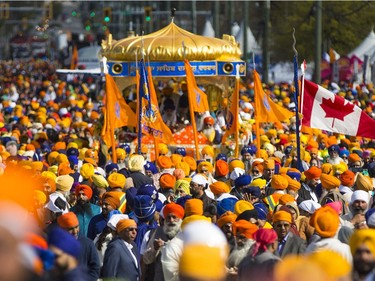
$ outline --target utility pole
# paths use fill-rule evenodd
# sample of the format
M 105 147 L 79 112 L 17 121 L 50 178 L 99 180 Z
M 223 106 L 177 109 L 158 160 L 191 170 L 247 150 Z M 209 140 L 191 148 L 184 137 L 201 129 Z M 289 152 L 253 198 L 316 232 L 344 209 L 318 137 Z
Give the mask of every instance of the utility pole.
M 316 0 L 315 5 L 315 15 L 316 19 L 315 26 L 315 56 L 314 61 L 315 65 L 313 78 L 315 83 L 320 84 L 321 82 L 321 66 L 320 68 L 321 60 L 321 55 L 322 29 L 322 4 L 321 0 Z
M 269 55 L 269 37 L 270 17 L 270 0 L 265 0 L 267 1 L 263 3 L 264 5 L 264 32 L 262 54 L 263 52 L 262 65 L 263 71 L 262 80 L 264 83 L 268 83 L 269 79 L 268 78 L 268 73 L 270 60 Z

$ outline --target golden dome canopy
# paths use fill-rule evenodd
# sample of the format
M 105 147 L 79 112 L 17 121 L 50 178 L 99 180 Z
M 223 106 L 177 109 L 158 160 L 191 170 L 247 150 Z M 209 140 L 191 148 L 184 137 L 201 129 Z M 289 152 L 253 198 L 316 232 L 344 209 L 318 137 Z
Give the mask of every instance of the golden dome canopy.
M 223 35 L 223 39 L 200 36 L 189 32 L 177 26 L 175 23 L 171 22 L 169 25 L 153 33 L 147 35 L 141 36 L 130 37 L 119 40 L 112 40 L 111 35 L 107 40 L 102 42 L 102 55 L 106 57 L 108 61 L 136 61 L 136 55 L 139 61 L 141 57 L 142 41 L 145 54 L 151 61 L 181 61 L 185 58 L 191 61 L 236 61 L 240 60 L 241 51 L 233 36 Z

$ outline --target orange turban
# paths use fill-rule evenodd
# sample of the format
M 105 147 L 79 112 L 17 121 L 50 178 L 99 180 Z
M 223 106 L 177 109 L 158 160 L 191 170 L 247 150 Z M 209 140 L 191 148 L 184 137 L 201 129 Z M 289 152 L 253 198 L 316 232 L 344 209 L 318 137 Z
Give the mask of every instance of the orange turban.
M 226 224 L 229 223 L 234 223 L 237 217 L 237 215 L 230 211 L 226 211 L 225 213 L 221 215 L 221 217 L 217 220 L 217 224 L 219 228 L 220 228 Z
M 114 209 L 118 209 L 120 206 L 120 200 L 116 192 L 105 192 L 102 198 L 102 202 L 106 202 Z
M 172 154 L 171 157 L 170 157 L 174 167 L 179 163 L 183 160 L 182 159 L 183 156 L 179 154 Z
M 320 178 L 322 185 L 323 188 L 328 190 L 332 189 L 337 188 L 339 187 L 341 182 L 340 181 L 337 177 L 331 175 L 325 174 L 321 174 Z
M 290 190 L 297 191 L 301 188 L 301 184 L 300 182 L 289 177 L 288 178 L 288 189 Z
M 168 173 L 165 173 L 160 176 L 159 181 L 160 187 L 164 189 L 173 189 L 174 187 L 175 181 L 176 183 L 176 178 L 172 175 Z
M 290 223 L 291 224 L 293 220 L 292 221 L 292 216 L 289 212 L 281 210 L 274 213 L 272 217 L 272 222 L 275 223 L 281 221 L 285 221 Z
M 349 170 L 347 170 L 340 174 L 340 178 L 339 176 L 342 185 L 350 187 L 352 187 L 354 183 L 355 174 L 351 171 Z
M 75 213 L 71 212 L 69 212 L 62 215 L 57 218 L 57 222 L 60 227 L 65 229 L 75 227 L 79 225 L 79 222 L 77 217 Z
M 321 174 L 322 174 L 322 170 L 318 168 L 315 166 L 312 167 L 308 169 L 309 170 L 304 171 L 304 173 L 306 177 L 306 178 L 311 180 L 312 179 L 320 178 Z
M 275 160 L 273 159 L 267 159 L 269 160 L 265 160 L 263 163 L 264 170 L 265 169 L 275 169 Z
M 361 159 L 359 155 L 355 153 L 351 153 L 350 155 L 349 153 L 348 159 L 349 163 L 353 163 L 359 161 L 361 161 Z
M 183 162 L 185 162 L 189 165 L 190 169 L 190 172 L 195 171 L 197 169 L 197 165 L 195 159 L 193 157 L 189 156 L 184 156 L 183 158 Z
M 215 175 L 220 177 L 225 176 L 229 173 L 229 167 L 227 162 L 221 159 L 220 159 L 216 161 L 215 166 Z
M 64 163 L 60 163 L 58 167 L 58 173 L 59 177 L 61 175 L 68 175 L 74 172 L 71 168 L 69 163 L 63 162 Z
M 197 215 L 203 215 L 203 201 L 199 199 L 191 198 L 193 199 L 188 199 L 185 204 L 185 214 L 186 216 Z
M 324 238 L 328 238 L 333 237 L 336 233 L 339 227 L 340 221 L 339 222 L 339 217 L 338 213 L 331 207 L 326 205 L 320 208 L 314 212 L 310 219 L 310 225 L 315 228 L 316 233 L 320 236 Z
M 258 229 L 258 227 L 254 224 L 249 222 L 249 221 L 244 220 L 240 220 L 235 222 L 234 222 L 232 226 L 233 226 L 233 233 L 236 237 L 237 233 L 238 233 L 242 234 L 249 239 L 253 239 L 254 232 L 255 233 Z
M 288 186 L 288 179 L 285 177 L 281 175 L 273 175 L 271 181 L 271 186 L 273 189 L 280 190 L 285 190 Z
M 110 188 L 121 188 L 121 189 L 125 187 L 126 177 L 122 174 L 114 172 L 115 173 L 112 173 L 108 176 L 107 180 Z
M 279 199 L 279 204 L 285 205 L 290 202 L 295 202 L 295 198 L 289 194 L 286 194 L 282 195 Z
M 93 192 L 91 187 L 87 185 L 81 185 L 83 184 L 79 185 L 78 185 L 75 190 L 76 196 L 78 196 L 79 192 L 82 191 L 83 191 L 83 193 L 87 196 L 89 200 L 92 198 Z
M 210 189 L 214 195 L 219 195 L 223 193 L 229 193 L 231 189 L 230 188 L 226 183 L 219 181 L 217 181 L 209 186 L 210 188 Z
M 213 169 L 213 167 L 211 163 L 207 161 L 203 161 L 199 163 L 198 168 L 197 166 L 198 173 L 202 173 L 202 168 L 205 167 L 208 171 L 208 172 L 212 173 Z
M 254 161 L 252 164 L 252 169 L 256 167 L 257 167 L 257 168 L 261 174 L 263 174 L 264 168 L 263 162 L 258 161 Z
M 184 213 L 184 209 L 181 205 L 171 202 L 173 203 L 166 204 L 163 209 L 163 212 L 164 218 L 167 217 L 168 214 L 172 213 L 176 216 L 181 219 L 183 219 L 185 212 Z
M 231 161 L 230 160 L 229 167 L 229 173 L 231 173 L 234 169 L 235 168 L 240 168 L 244 170 L 245 169 L 245 165 L 244 164 L 241 160 L 235 159 Z
M 121 233 L 124 230 L 130 227 L 137 227 L 137 225 L 135 221 L 131 219 L 123 219 L 117 222 L 116 229 L 117 233 Z
M 157 161 L 157 165 L 161 168 L 163 169 L 167 169 L 172 167 L 172 162 L 171 158 L 167 156 L 162 155 L 158 157 Z
M 322 173 L 326 174 L 333 175 L 333 168 L 332 164 L 328 163 L 324 163 L 321 167 Z

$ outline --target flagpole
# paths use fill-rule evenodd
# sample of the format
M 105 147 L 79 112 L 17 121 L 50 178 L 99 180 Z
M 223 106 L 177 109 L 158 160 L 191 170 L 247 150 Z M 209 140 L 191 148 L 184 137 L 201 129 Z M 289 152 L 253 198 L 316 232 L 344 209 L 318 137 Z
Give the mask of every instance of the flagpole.
M 139 84 L 141 83 L 138 83 L 139 85 L 137 99 L 138 97 L 138 106 L 137 110 L 138 122 L 137 126 L 138 126 L 137 138 L 138 140 L 138 149 L 137 154 L 141 155 L 142 136 L 142 102 L 141 91 L 139 88 L 143 86 Z M 136 69 L 138 69 L 137 52 L 136 54 Z M 142 58 L 143 56 L 143 38 L 142 40 L 142 50 L 141 48 Z
M 254 113 L 255 120 L 256 138 L 257 146 L 256 144 L 257 149 L 256 153 L 256 157 L 260 158 L 260 131 L 259 124 L 257 116 L 258 114 L 257 110 L 255 110 Z M 253 52 L 253 74 L 254 76 L 255 66 L 255 57 Z M 254 102 L 255 104 L 255 100 L 254 98 Z
M 237 118 L 234 118 L 232 119 L 236 121 L 234 125 L 235 125 L 235 158 L 238 158 L 239 156 L 239 122 L 238 118 L 239 106 L 238 102 L 237 102 L 236 107 L 236 112 L 233 113 L 237 115 Z M 236 68 L 236 73 L 235 90 L 234 94 L 237 95 L 239 95 L 239 83 L 240 79 L 239 72 L 239 65 L 237 65 Z M 235 101 L 239 101 L 233 97 L 231 102 Z
M 188 100 L 190 112 L 190 117 L 193 130 L 194 139 L 194 143 L 196 152 L 196 160 L 200 160 L 199 148 L 198 141 L 197 129 L 196 127 L 195 116 L 194 112 L 192 96 L 190 93 L 189 88 L 188 91 Z M 184 42 L 182 42 L 184 59 L 185 59 L 186 55 L 185 47 Z M 187 83 L 188 88 L 189 87 L 189 83 Z
M 296 43 L 295 32 L 295 28 L 293 28 L 293 41 L 294 61 L 294 87 L 295 85 L 294 101 L 296 105 L 296 133 L 297 153 L 297 166 L 298 170 L 303 171 L 301 159 L 300 144 L 300 127 L 299 110 L 298 112 L 299 107 L 298 100 L 299 94 L 298 73 L 298 53 L 295 47 Z
M 302 78 L 301 94 L 300 103 L 300 108 L 302 119 L 303 117 L 303 112 L 304 96 L 305 79 L 305 72 L 307 68 L 305 59 L 302 65 L 301 64 L 302 75 L 301 80 Z
M 154 151 L 155 157 L 155 161 L 157 160 L 159 156 L 158 149 L 158 145 L 159 141 L 158 140 L 153 133 L 152 137 L 153 135 Z M 147 58 L 148 63 L 148 67 L 150 67 L 149 55 Z M 150 83 L 153 83 L 151 80 Z M 151 73 L 151 70 L 150 71 Z

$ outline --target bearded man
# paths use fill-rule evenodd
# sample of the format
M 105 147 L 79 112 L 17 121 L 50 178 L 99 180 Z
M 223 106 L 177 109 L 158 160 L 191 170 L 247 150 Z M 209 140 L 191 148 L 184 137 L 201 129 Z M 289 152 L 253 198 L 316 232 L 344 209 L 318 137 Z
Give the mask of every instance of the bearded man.
M 232 228 L 233 226 L 233 234 L 235 237 L 235 245 L 229 255 L 227 263 L 227 267 L 231 270 L 236 270 L 242 259 L 248 255 L 251 248 L 254 245 L 255 241 L 253 238 L 254 233 L 258 230 L 258 226 L 248 221 L 241 219 L 233 223 Z
M 150 231 L 146 234 L 142 244 L 141 250 L 142 260 L 145 265 L 147 265 L 144 274 L 146 281 L 164 281 L 164 278 L 161 261 L 161 248 L 172 239 L 180 232 L 182 220 L 184 216 L 184 211 L 183 207 L 175 203 L 169 203 L 163 208 L 164 224 L 155 229 Z
M 78 185 L 75 191 L 77 198 L 77 204 L 69 210 L 74 213 L 75 213 L 78 219 L 80 227 L 79 230 L 79 237 L 87 237 L 88 226 L 92 217 L 96 216 L 96 215 L 100 214 L 101 210 L 99 206 L 94 204 L 90 203 L 90 199 L 92 198 L 93 192 L 90 186 L 86 185 Z

